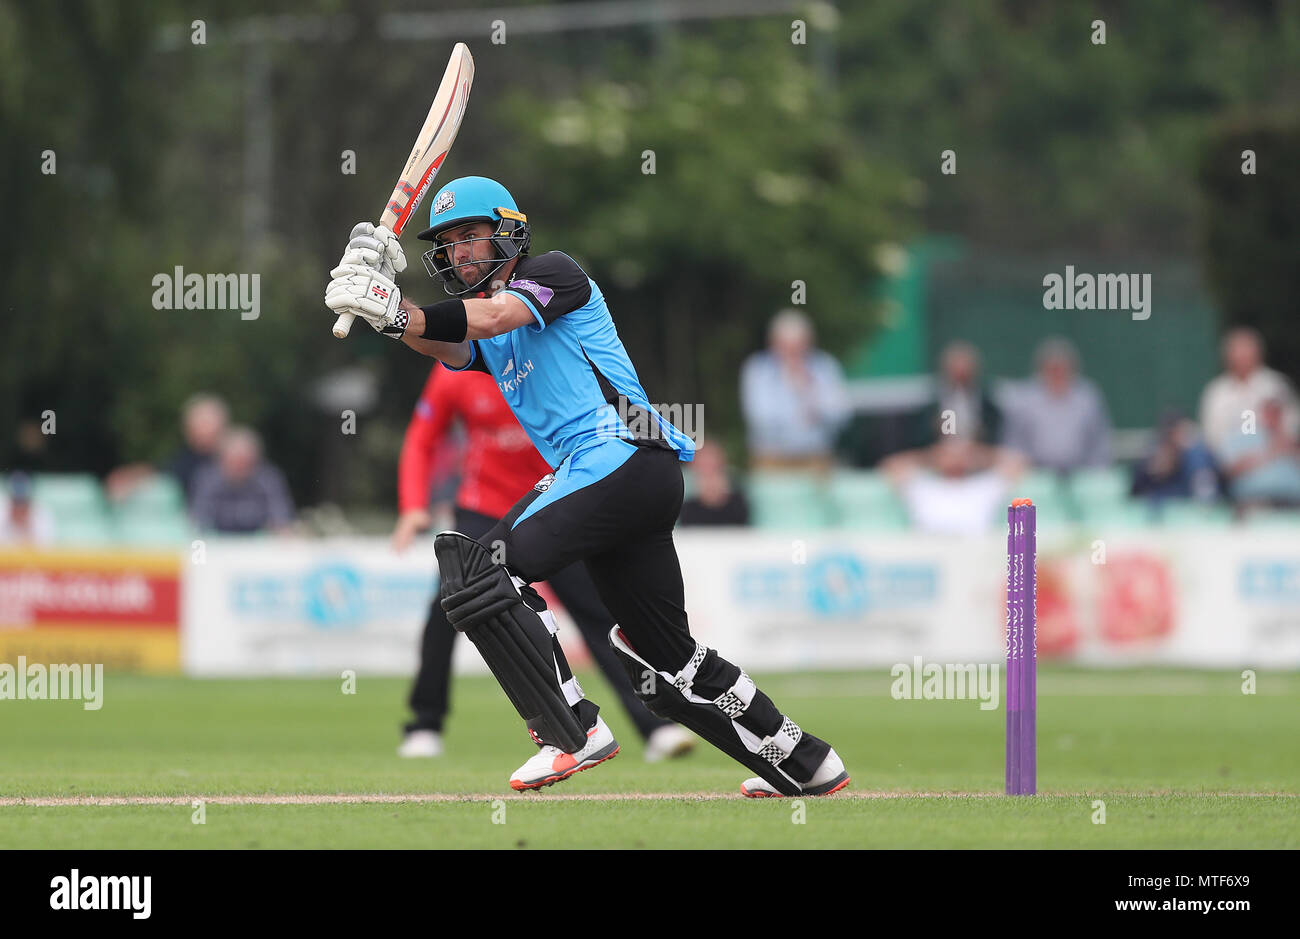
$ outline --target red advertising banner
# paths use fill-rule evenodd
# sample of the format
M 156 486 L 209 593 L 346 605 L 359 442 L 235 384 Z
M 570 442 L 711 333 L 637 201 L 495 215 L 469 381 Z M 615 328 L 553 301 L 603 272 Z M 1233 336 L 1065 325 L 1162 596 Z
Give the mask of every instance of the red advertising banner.
M 119 670 L 174 672 L 179 671 L 180 558 L 172 553 L 117 551 L 58 551 L 0 550 L 0 662 L 15 662 L 19 654 L 31 661 L 95 661 Z

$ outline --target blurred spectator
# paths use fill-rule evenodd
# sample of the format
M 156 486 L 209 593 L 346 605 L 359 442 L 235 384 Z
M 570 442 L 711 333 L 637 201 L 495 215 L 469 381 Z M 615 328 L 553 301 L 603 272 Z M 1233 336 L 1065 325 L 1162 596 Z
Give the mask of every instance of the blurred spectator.
M 31 473 L 51 472 L 55 469 L 48 446 L 49 436 L 42 431 L 42 421 L 30 420 L 20 421 L 17 426 L 15 438 L 17 447 L 16 464 L 19 468 Z
M 162 469 L 176 478 L 183 490 L 187 504 L 193 507 L 196 481 L 201 470 L 213 463 L 219 446 L 228 428 L 228 410 L 223 400 L 215 395 L 200 393 L 189 398 L 182 407 L 183 443 Z M 156 471 L 149 464 L 131 464 L 112 471 L 105 480 L 105 489 L 111 499 L 120 500 L 125 498 Z
M 195 495 L 195 486 L 200 472 L 217 458 L 227 432 L 229 417 L 227 408 L 223 400 L 213 395 L 201 394 L 188 399 L 182 411 L 183 444 L 167 464 L 167 470 L 181 483 L 188 501 L 192 502 Z
M 981 381 L 979 351 L 966 341 L 954 341 L 946 346 L 941 354 L 939 370 L 935 385 L 936 401 L 919 414 L 913 434 L 917 446 L 928 445 L 944 433 L 946 412 L 952 412 L 951 434 L 982 443 L 993 443 L 999 439 L 1002 426 L 1002 413 Z
M 995 530 L 999 509 L 1005 507 L 1010 489 L 1025 470 L 1025 460 L 1013 451 L 982 445 L 960 436 L 945 436 L 930 447 L 895 454 L 881 462 L 880 468 L 897 490 L 907 509 L 910 520 L 917 531 L 947 534 L 972 534 Z
M 1262 506 L 1283 507 L 1300 506 L 1300 446 L 1295 435 L 1286 429 L 1284 403 L 1276 398 L 1268 398 L 1259 405 L 1259 422 L 1255 433 L 1239 432 L 1225 442 L 1223 468 L 1228 479 L 1230 495 L 1240 509 Z
M 16 471 L 10 474 L 8 481 L 8 497 L 0 506 L 0 544 L 13 545 L 42 546 L 50 544 L 54 541 L 55 526 L 53 518 L 45 507 L 32 503 L 32 479 L 24 472 Z
M 252 429 L 236 426 L 229 429 L 221 439 L 216 462 L 199 468 L 196 473 L 192 511 L 195 523 L 200 529 L 228 533 L 249 533 L 267 530 L 284 531 L 293 520 L 293 504 L 282 472 L 262 459 L 260 439 Z
M 1131 489 L 1131 496 L 1160 500 L 1167 498 L 1190 498 L 1209 500 L 1218 497 L 1220 484 L 1213 458 L 1203 440 L 1196 424 L 1180 413 L 1171 410 L 1162 417 L 1153 449 L 1136 468 Z
M 1300 427 L 1300 410 L 1297 406 L 1294 393 L 1285 377 L 1264 365 L 1264 346 L 1262 338 L 1255 329 L 1241 327 L 1230 330 L 1223 338 L 1221 348 L 1225 371 L 1209 383 L 1202 394 L 1200 410 L 1201 427 L 1211 452 L 1221 464 L 1226 464 L 1229 443 L 1241 435 L 1246 412 L 1252 412 L 1257 420 L 1261 404 L 1267 399 L 1276 399 L 1282 404 L 1284 426 L 1293 436 Z
M 829 470 L 835 436 L 850 414 L 841 369 L 834 357 L 814 347 L 813 329 L 806 315 L 788 308 L 775 316 L 769 327 L 768 350 L 752 354 L 744 364 L 741 377 L 742 406 L 747 427 L 751 457 L 755 468 L 772 468 Z
M 695 494 L 683 504 L 679 519 L 682 526 L 744 526 L 750 523 L 750 510 L 746 496 L 733 485 L 727 470 L 725 452 L 717 446 L 701 445 L 696 450 L 694 460 L 689 464 L 695 483 Z
M 1004 445 L 1021 453 L 1035 466 L 1066 472 L 1088 467 L 1104 466 L 1110 462 L 1110 423 L 1103 398 L 1092 383 L 1078 374 L 1078 357 L 1073 345 L 1062 338 L 1044 340 L 1036 352 L 1037 379 L 1015 395 L 1006 417 L 1003 438 Z

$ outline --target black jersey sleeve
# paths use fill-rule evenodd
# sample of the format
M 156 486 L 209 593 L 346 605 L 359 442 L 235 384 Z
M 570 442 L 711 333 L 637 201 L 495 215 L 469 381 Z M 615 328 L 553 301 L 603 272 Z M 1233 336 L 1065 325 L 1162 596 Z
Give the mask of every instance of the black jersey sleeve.
M 517 265 L 505 290 L 522 300 L 531 310 L 536 320 L 535 329 L 540 331 L 559 317 L 585 306 L 591 296 L 591 283 L 586 274 L 572 258 L 560 251 L 554 251 L 532 258 L 526 258 Z

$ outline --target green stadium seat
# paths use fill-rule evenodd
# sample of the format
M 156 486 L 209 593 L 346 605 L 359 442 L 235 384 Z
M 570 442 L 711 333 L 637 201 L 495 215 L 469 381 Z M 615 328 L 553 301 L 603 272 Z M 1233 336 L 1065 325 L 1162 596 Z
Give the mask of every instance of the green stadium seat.
M 55 538 L 57 546 L 66 547 L 81 547 L 106 545 L 114 542 L 114 532 L 108 518 L 102 514 L 90 514 L 86 513 L 55 518 Z
M 1130 480 L 1128 472 L 1121 467 L 1107 467 L 1082 470 L 1072 476 L 1070 486 L 1082 504 L 1092 500 L 1112 503 L 1124 500 L 1127 496 L 1130 489 Z
M 1188 500 L 1168 500 L 1161 505 L 1156 523 L 1165 527 L 1194 527 L 1207 526 L 1220 527 L 1229 525 L 1234 517 L 1231 507 L 1221 503 L 1205 503 Z
M 1069 486 L 1084 520 L 1094 522 L 1105 520 L 1141 523 L 1140 515 L 1135 515 L 1127 502 L 1130 485 L 1129 474 L 1121 467 L 1084 470 L 1074 475 Z
M 1080 519 L 1080 514 L 1073 493 L 1069 488 L 1054 472 L 1034 470 L 1025 475 L 1011 490 L 1011 498 L 1029 498 L 1036 507 L 1036 523 L 1040 529 L 1076 524 Z M 1001 522 L 1005 527 L 1005 513 L 1000 513 Z
M 33 496 L 35 501 L 49 509 L 59 521 L 77 514 L 89 512 L 103 514 L 104 500 L 100 482 L 92 474 L 40 474 L 33 478 Z
M 840 527 L 879 530 L 905 530 L 908 526 L 906 508 L 886 478 L 878 472 L 845 470 L 835 473 L 830 482 L 828 493 L 835 526 Z
M 169 475 L 153 475 L 141 482 L 121 504 L 121 508 L 135 513 L 149 511 L 171 515 L 177 512 L 184 513 L 185 509 L 184 492 L 175 478 Z
M 1125 498 L 1111 502 L 1095 502 L 1087 504 L 1084 509 L 1086 525 L 1095 530 L 1101 528 L 1138 528 L 1150 526 L 1156 523 L 1156 517 L 1152 507 L 1146 500 Z
M 117 521 L 116 530 L 117 540 L 121 543 L 136 546 L 148 546 L 171 547 L 188 544 L 194 536 L 190 524 L 183 514 L 169 515 L 155 516 L 120 516 Z
M 766 471 L 757 471 L 750 474 L 746 483 L 754 524 L 760 527 L 779 529 L 821 529 L 827 527 L 830 521 L 831 506 L 825 484 L 811 475 Z

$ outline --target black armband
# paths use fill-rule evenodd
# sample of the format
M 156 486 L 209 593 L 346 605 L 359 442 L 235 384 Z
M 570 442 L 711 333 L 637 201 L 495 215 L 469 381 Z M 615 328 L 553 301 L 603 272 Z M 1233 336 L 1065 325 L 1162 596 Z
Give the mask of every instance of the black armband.
M 465 341 L 467 332 L 467 315 L 464 302 L 458 298 L 452 298 L 421 308 L 425 317 L 425 325 L 421 338 L 428 340 L 456 343 Z

